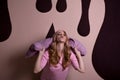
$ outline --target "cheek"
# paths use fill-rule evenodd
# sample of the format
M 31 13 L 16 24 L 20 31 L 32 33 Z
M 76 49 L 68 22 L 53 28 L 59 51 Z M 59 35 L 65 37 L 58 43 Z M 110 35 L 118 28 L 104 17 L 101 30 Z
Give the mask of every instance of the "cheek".
M 59 37 L 58 36 L 56 40 L 59 41 L 60 41 L 61 38 Z
M 61 39 L 63 40 L 62 41 L 66 42 L 66 37 L 65 37 Z
M 66 36 L 65 39 L 64 37 L 65 41 L 67 40 Z

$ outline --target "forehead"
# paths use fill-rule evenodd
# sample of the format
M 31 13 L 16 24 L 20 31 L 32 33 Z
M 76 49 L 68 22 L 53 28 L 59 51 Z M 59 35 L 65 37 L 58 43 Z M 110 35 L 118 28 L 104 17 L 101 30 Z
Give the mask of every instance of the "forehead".
M 56 32 L 58 33 L 56 34 L 62 34 L 66 33 L 62 30 L 60 30 Z

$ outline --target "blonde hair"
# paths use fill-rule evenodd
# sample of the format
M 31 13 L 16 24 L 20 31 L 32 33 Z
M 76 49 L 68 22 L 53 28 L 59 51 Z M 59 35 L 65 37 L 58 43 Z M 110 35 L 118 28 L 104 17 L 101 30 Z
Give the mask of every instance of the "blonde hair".
M 53 41 L 48 49 L 49 53 L 49 58 L 50 64 L 54 65 L 55 67 L 56 63 L 57 65 L 60 59 L 60 57 L 58 55 L 56 47 L 57 45 L 57 38 L 58 30 L 53 36 Z M 69 64 L 70 62 L 70 54 L 71 56 L 70 52 L 70 48 L 68 40 L 69 40 L 69 39 L 65 31 L 63 31 L 65 36 L 66 36 L 66 41 L 64 47 L 64 51 L 63 49 L 64 56 L 62 62 L 62 66 L 64 70 Z

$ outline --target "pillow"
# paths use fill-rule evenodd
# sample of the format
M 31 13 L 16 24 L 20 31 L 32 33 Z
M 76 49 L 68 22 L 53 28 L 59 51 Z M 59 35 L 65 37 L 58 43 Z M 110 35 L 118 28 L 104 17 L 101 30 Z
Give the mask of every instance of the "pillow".
M 26 57 L 31 57 L 38 53 L 40 49 L 41 51 L 43 48 L 47 49 L 52 42 L 52 38 L 45 38 L 47 39 L 43 39 L 32 44 L 29 48 L 25 56 Z M 73 48 L 77 48 L 81 55 L 81 56 L 85 56 L 86 54 L 86 49 L 81 43 L 81 42 L 72 38 L 69 38 L 69 42 L 70 46 L 72 49 L 73 51 Z

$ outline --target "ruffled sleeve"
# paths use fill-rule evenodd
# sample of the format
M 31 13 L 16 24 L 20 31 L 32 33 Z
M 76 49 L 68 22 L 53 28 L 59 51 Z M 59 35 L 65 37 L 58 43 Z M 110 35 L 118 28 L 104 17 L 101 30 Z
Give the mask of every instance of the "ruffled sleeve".
M 40 65 L 42 69 L 45 67 L 49 59 L 49 56 L 48 51 L 45 51 L 44 55 L 43 53 L 40 63 L 41 61 Z
M 73 65 L 74 69 L 79 69 L 79 65 L 76 55 L 72 52 L 71 51 L 71 56 L 70 56 L 72 67 Z

